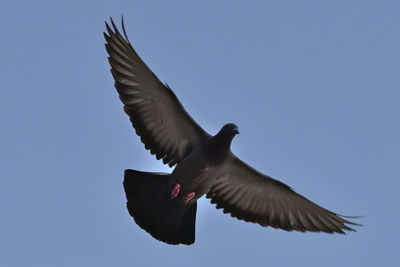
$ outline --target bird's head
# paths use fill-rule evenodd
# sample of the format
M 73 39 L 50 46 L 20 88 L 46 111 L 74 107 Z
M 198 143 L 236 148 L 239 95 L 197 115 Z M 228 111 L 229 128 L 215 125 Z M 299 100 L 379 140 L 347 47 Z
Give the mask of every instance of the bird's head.
M 238 128 L 235 124 L 231 123 L 227 123 L 229 124 L 225 124 L 220 131 L 220 133 L 222 133 L 234 136 L 234 135 L 239 134 L 239 132 Z
M 208 141 L 208 147 L 210 147 L 206 150 L 211 154 L 214 159 L 221 160 L 225 160 L 227 155 L 230 150 L 231 143 L 233 139 L 236 134 L 239 134 L 238 128 L 235 124 L 231 123 L 227 123 L 229 124 L 224 125 L 219 132 Z

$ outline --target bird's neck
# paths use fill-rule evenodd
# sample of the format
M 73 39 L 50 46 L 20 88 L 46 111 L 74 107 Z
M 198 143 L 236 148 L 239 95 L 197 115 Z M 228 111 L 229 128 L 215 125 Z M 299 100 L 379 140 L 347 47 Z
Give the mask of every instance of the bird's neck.
M 233 139 L 234 135 L 228 135 L 223 133 L 219 133 L 210 139 L 209 140 L 207 146 L 207 152 L 208 152 L 210 157 L 211 157 L 218 161 L 223 161 L 226 159 L 228 154 L 230 150 L 231 143 Z

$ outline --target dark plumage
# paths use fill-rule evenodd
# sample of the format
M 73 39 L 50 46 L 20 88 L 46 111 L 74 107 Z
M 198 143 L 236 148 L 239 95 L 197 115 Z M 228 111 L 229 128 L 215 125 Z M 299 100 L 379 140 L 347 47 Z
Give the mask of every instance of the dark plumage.
M 195 236 L 196 200 L 204 195 L 225 212 L 239 219 L 289 231 L 293 230 L 334 233 L 342 233 L 346 230 L 354 231 L 347 225 L 357 225 L 341 216 L 321 207 L 295 192 L 287 185 L 255 170 L 235 156 L 229 148 L 235 135 L 239 133 L 237 125 L 227 123 L 214 137 L 207 133 L 190 117 L 168 85 L 161 83 L 153 73 L 140 58 L 129 42 L 122 20 L 124 39 L 111 19 L 113 29 L 106 23 L 107 31 L 104 35 L 112 73 L 119 96 L 137 134 L 150 152 L 170 166 L 177 165 L 171 174 L 149 173 L 130 170 L 125 171 L 124 187 L 128 201 L 127 205 L 130 215 L 134 217 L 137 224 L 157 239 L 170 244 L 193 244 Z

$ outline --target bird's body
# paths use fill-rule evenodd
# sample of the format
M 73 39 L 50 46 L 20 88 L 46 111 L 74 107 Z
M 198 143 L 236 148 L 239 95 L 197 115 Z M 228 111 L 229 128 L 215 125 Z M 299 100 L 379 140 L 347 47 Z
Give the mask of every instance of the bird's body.
M 191 192 L 195 192 L 195 196 L 192 202 L 200 198 L 209 191 L 230 158 L 230 146 L 235 133 L 227 133 L 221 130 L 220 133 L 213 137 L 208 138 L 207 140 L 200 144 L 184 159 L 177 165 L 171 174 L 170 181 L 170 185 L 171 187 L 177 183 L 180 185 L 181 196 L 185 196 Z
M 239 219 L 289 231 L 294 230 L 303 232 L 308 231 L 334 233 L 344 233 L 344 230 L 354 230 L 345 224 L 357 225 L 341 216 L 321 207 L 298 194 L 285 184 L 253 169 L 233 154 L 230 148 L 234 136 L 239 133 L 236 125 L 228 123 L 214 136 L 207 133 L 190 117 L 168 85 L 161 83 L 135 52 L 126 35 L 123 23 L 124 39 L 112 21 L 113 30 L 106 24 L 108 35 L 104 33 L 112 73 L 115 80 L 115 86 L 124 105 L 124 109 L 145 146 L 153 154 L 171 167 L 177 165 L 171 174 L 161 173 L 153 173 L 130 170 L 125 171 L 124 187 L 127 198 L 127 208 L 137 224 L 157 239 L 170 244 L 192 244 L 195 239 L 195 225 L 197 200 L 204 195 L 225 212 Z

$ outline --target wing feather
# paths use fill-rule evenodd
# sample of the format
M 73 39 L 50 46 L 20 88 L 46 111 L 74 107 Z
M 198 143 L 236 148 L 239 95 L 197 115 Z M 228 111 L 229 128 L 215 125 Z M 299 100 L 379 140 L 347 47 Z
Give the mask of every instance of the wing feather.
M 125 37 L 123 37 L 111 19 L 112 29 L 106 22 L 106 27 L 107 31 L 104 35 L 106 42 L 105 46 L 109 55 L 108 60 L 111 67 L 111 72 L 115 82 L 115 87 L 124 106 L 124 111 L 129 117 L 137 135 L 139 135 L 146 148 L 159 159 L 163 159 L 163 163 L 173 166 L 187 156 L 195 147 L 209 136 L 190 116 L 185 110 L 176 96 L 168 86 L 161 83 L 159 80 L 140 58 L 131 45 L 125 33 L 125 29 L 122 20 L 122 25 Z
M 269 226 L 282 229 L 288 231 L 294 230 L 303 232 L 305 231 L 334 233 L 344 233 L 343 230 L 354 231 L 349 225 L 359 225 L 345 219 L 341 216 L 323 208 L 293 191 L 290 187 L 283 183 L 259 172 L 249 166 L 232 154 L 226 166 L 206 197 L 211 199 L 211 203 L 216 203 L 218 208 L 223 209 L 224 213 L 230 213 L 232 217 L 251 222 L 257 223 L 263 226 Z

